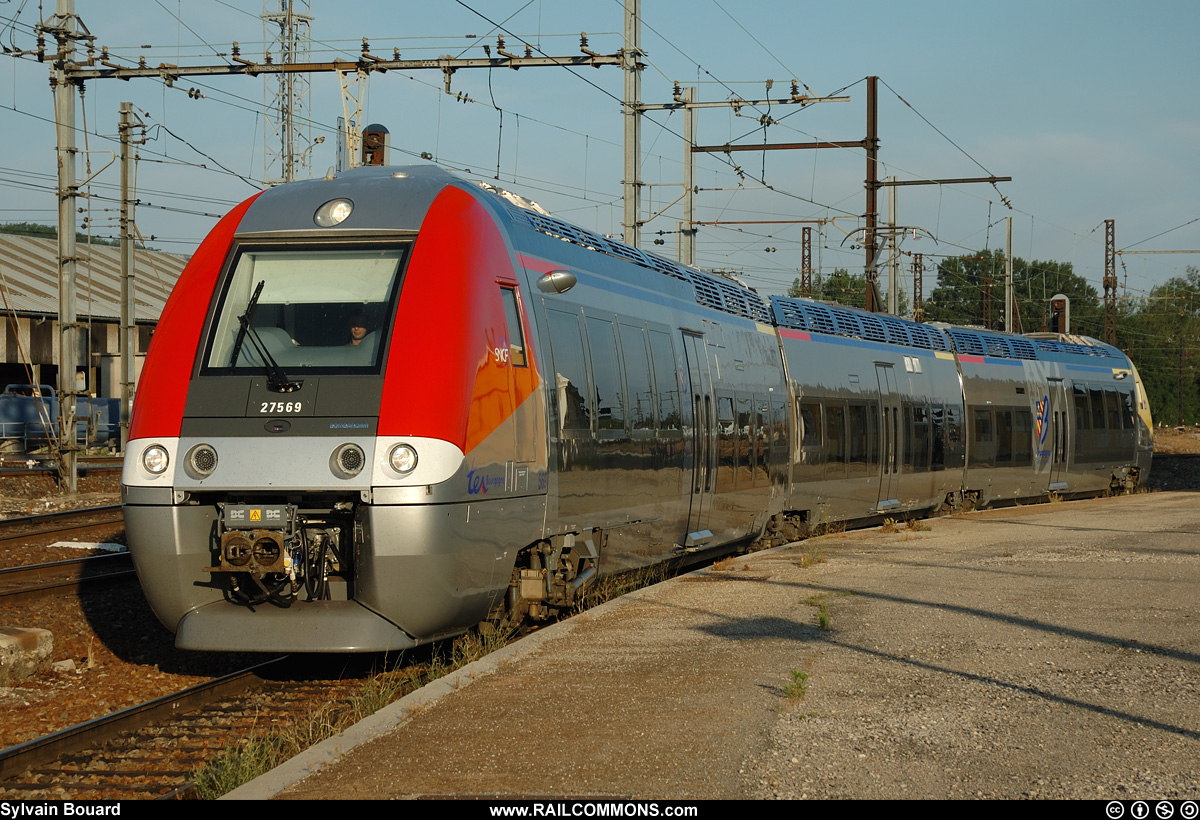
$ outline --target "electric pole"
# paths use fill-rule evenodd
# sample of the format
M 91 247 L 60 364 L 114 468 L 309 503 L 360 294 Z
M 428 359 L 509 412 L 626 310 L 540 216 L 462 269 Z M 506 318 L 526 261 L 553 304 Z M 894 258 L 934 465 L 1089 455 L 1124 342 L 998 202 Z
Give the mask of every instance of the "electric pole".
M 121 203 L 120 222 L 121 290 L 120 325 L 120 443 L 122 453 L 128 441 L 135 381 L 135 354 L 137 346 L 134 260 L 135 248 L 133 233 L 135 200 L 133 195 L 135 162 L 131 154 L 132 135 L 134 130 L 145 126 L 133 112 L 132 103 L 124 102 L 120 106 L 119 134 L 120 138 Z
M 812 274 L 811 251 L 811 227 L 805 226 L 802 230 L 802 252 L 801 256 L 802 262 L 801 268 L 800 295 L 808 298 L 812 298 Z
M 56 14 L 39 28 L 55 36 L 57 51 L 53 58 L 51 83 L 54 95 L 57 136 L 58 177 L 57 182 L 58 213 L 59 297 L 58 337 L 59 353 L 57 388 L 59 411 L 58 457 L 60 482 L 68 493 L 77 493 L 77 463 L 76 409 L 79 336 L 76 296 L 76 200 L 78 193 L 76 182 L 75 97 L 78 82 L 70 76 L 75 64 L 75 50 L 78 32 L 73 0 L 57 0 Z
M 303 73 L 289 73 L 264 78 L 266 125 L 264 132 L 264 178 L 269 185 L 290 182 L 300 177 L 306 167 L 311 174 L 309 155 L 312 147 L 311 126 L 308 114 L 311 92 L 310 75 Z M 311 52 L 311 16 L 309 0 L 264 0 L 262 16 L 266 53 L 279 55 L 280 63 L 291 64 L 307 62 Z
M 642 184 L 640 177 L 641 129 L 641 111 L 639 107 L 641 95 L 641 81 L 640 12 L 641 0 L 624 0 L 624 46 L 620 52 L 621 66 L 624 72 L 624 117 L 623 242 L 637 248 L 640 244 L 640 196 Z
M 1012 243 L 1012 217 L 1006 217 L 1005 279 L 1005 307 L 1004 330 L 1010 333 L 1014 331 L 1014 297 Z
M 912 260 L 913 290 L 912 315 L 913 321 L 924 322 L 923 293 L 923 253 L 914 253 Z
M 697 192 L 694 181 L 695 153 L 731 153 L 737 151 L 777 150 L 812 146 L 802 145 L 741 145 L 701 146 L 696 144 L 696 113 L 699 109 L 718 108 L 731 108 L 737 111 L 746 107 L 753 107 L 849 101 L 850 97 L 812 97 L 799 94 L 797 82 L 793 80 L 791 94 L 788 98 L 752 100 L 737 98 L 722 101 L 700 102 L 695 99 L 696 88 L 675 86 L 672 103 L 638 104 L 634 106 L 638 114 L 654 110 L 682 110 L 684 115 L 684 142 L 683 201 L 684 219 L 680 226 L 678 262 L 694 266 L 696 226 L 702 223 L 696 221 L 694 200 Z M 639 232 L 643 221 L 635 215 L 636 228 Z M 771 87 L 771 81 L 767 81 L 768 94 Z M 626 199 L 627 215 L 630 200 Z M 626 186 L 627 197 L 630 189 Z M 792 224 L 798 220 L 788 220 Z
M 1105 265 L 1103 281 L 1103 302 L 1104 306 L 1103 321 L 1104 342 L 1116 346 L 1116 302 L 1117 280 L 1115 268 L 1115 220 L 1108 218 L 1105 222 Z

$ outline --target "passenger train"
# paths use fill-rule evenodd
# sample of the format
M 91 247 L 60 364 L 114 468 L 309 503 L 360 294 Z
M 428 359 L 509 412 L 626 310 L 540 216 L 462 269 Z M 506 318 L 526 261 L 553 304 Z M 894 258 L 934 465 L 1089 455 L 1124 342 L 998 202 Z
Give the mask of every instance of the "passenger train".
M 165 308 L 141 375 L 121 482 L 128 543 L 149 602 L 182 649 L 336 652 L 396 650 L 458 634 L 489 619 L 543 617 L 567 607 L 600 575 L 674 559 L 687 563 L 738 549 L 757 538 L 780 540 L 824 522 L 923 517 L 944 508 L 1131 490 L 1148 477 L 1152 420 L 1136 369 L 1120 350 L 1082 336 L 1035 338 L 913 322 L 805 300 L 761 296 L 736 281 L 686 267 L 563 222 L 525 201 L 430 167 L 372 167 L 270 189 L 241 204 L 220 221 L 189 262 Z

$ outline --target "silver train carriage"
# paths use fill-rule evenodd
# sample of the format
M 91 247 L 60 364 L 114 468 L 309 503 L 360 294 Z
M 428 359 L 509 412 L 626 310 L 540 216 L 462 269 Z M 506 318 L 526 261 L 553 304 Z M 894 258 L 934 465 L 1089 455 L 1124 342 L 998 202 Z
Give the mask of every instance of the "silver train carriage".
M 169 299 L 142 373 L 121 485 L 129 546 L 151 607 L 184 649 L 330 652 L 397 650 L 456 634 L 492 617 L 544 617 L 569 607 L 598 576 L 669 560 L 698 561 L 762 537 L 785 538 L 819 521 L 926 515 L 944 505 L 1091 493 L 1134 486 L 1149 470 L 1149 415 L 1135 370 L 1122 353 L 1091 340 L 1035 339 L 925 325 L 802 300 L 762 297 L 737 282 L 676 264 L 555 219 L 526 203 L 430 167 L 369 168 L 271 189 L 236 207 L 202 243 Z

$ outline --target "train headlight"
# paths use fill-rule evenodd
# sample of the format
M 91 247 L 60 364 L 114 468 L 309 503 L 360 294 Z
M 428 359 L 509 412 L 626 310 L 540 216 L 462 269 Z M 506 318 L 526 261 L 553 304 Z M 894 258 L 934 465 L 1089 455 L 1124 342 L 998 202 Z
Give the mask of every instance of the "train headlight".
M 390 465 L 394 470 L 402 475 L 406 475 L 410 473 L 415 469 L 418 459 L 417 454 L 414 448 L 407 444 L 402 443 L 395 446 L 390 450 L 389 459 Z
M 367 462 L 365 454 L 361 447 L 352 443 L 346 443 L 336 448 L 332 455 L 330 462 L 331 469 L 335 475 L 344 478 L 352 478 L 360 473 Z
M 354 207 L 352 201 L 345 199 L 336 199 L 323 204 L 316 212 L 314 218 L 316 224 L 322 227 L 333 227 L 341 223 L 348 218 Z
M 155 475 L 159 475 L 166 471 L 169 464 L 169 458 L 168 451 L 161 445 L 154 444 L 146 448 L 142 454 L 142 466 L 148 472 Z

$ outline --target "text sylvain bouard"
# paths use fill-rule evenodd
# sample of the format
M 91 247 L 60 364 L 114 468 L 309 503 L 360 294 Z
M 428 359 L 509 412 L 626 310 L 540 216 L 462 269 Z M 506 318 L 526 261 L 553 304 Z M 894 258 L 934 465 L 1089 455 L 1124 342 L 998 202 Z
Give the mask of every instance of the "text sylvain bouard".
M 0 802 L 0 818 L 91 816 L 121 816 L 121 803 L 87 803 L 66 801 L 64 802 Z

